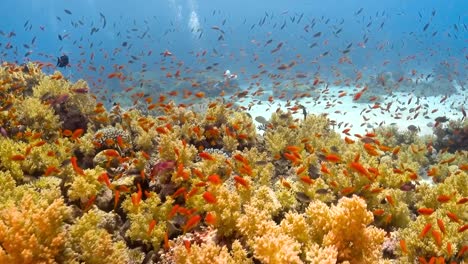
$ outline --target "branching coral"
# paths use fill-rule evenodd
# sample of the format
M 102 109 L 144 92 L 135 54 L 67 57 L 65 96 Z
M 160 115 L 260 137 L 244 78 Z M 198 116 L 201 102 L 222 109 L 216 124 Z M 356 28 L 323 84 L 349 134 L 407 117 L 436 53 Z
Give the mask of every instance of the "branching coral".
M 321 207 L 324 212 L 318 217 L 310 210 L 308 210 L 308 218 L 319 218 L 312 220 L 313 226 L 317 226 L 319 231 L 324 233 L 323 240 L 323 245 L 336 247 L 339 261 L 349 261 L 352 263 L 374 263 L 382 258 L 381 245 L 384 239 L 384 231 L 375 227 L 369 226 L 373 220 L 372 213 L 366 210 L 366 202 L 355 195 L 351 198 L 342 197 L 336 206 L 332 206 L 330 209 L 322 205 Z M 318 220 L 325 224 L 322 226 L 318 226 Z
M 96 209 L 89 211 L 78 220 L 70 229 L 69 251 L 66 254 L 67 258 L 78 262 L 93 263 L 123 263 L 129 263 L 131 253 L 122 239 L 123 238 L 115 237 L 105 229 L 114 229 L 117 225 L 112 214 L 101 211 Z
M 58 199 L 49 204 L 46 200 L 33 200 L 32 196 L 27 195 L 15 206 L 10 206 L 0 210 L 0 263 L 53 263 L 60 260 L 60 256 L 65 249 L 66 235 L 64 227 L 64 221 L 69 215 L 68 209 L 64 204 L 62 199 Z
M 173 249 L 174 253 L 174 263 L 187 263 L 191 264 L 202 263 L 229 264 L 245 264 L 254 263 L 249 259 L 247 258 L 246 253 L 238 241 L 235 241 L 232 246 L 231 252 L 229 252 L 226 246 L 219 246 L 212 242 L 206 243 L 199 245 L 192 245 L 188 250 L 186 246 L 180 245 Z

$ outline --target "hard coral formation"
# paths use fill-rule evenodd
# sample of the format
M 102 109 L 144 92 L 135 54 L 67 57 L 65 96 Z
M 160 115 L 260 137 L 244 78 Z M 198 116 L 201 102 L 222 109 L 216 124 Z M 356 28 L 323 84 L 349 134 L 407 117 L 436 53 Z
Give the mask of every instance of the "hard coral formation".
M 3 63 L 0 72 L 0 262 L 138 263 L 381 263 L 441 260 L 455 262 L 467 261 L 466 227 L 468 155 L 465 148 L 455 148 L 464 144 L 463 125 L 452 123 L 437 126 L 434 137 L 420 138 L 415 130 L 400 132 L 394 127 L 383 127 L 365 135 L 343 139 L 333 129 L 334 123 L 325 116 L 303 113 L 304 119 L 294 119 L 292 112 L 277 111 L 267 120 L 262 120 L 264 135 L 258 135 L 251 117 L 230 103 L 206 102 L 190 108 L 160 99 L 156 105 L 138 102 L 137 107 L 125 108 L 115 104 L 109 111 L 91 95 L 85 81 L 69 82 L 58 72 L 46 77 L 32 62 L 25 69 L 17 65 Z

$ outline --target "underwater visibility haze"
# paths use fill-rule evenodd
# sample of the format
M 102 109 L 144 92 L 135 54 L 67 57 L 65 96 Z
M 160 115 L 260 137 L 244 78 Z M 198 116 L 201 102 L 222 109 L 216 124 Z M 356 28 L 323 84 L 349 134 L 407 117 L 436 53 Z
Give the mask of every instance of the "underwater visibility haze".
M 468 2 L 463 0 L 443 1 L 339 1 L 293 0 L 289 1 L 141 0 L 60 0 L 2 0 L 0 36 L 0 263 L 465 263 L 468 259 L 468 122 L 466 117 L 468 90 Z

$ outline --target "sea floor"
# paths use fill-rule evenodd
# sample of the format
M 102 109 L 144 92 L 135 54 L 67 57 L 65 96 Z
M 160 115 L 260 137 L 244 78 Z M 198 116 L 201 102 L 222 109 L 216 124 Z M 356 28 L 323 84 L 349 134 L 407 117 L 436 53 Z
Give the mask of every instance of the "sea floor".
M 345 96 L 339 98 L 321 99 L 315 100 L 311 98 L 305 98 L 296 100 L 288 105 L 288 101 L 275 99 L 272 104 L 266 100 L 258 101 L 254 104 L 247 100 L 238 103 L 248 109 L 248 113 L 254 118 L 262 115 L 267 121 L 271 116 L 279 107 L 284 110 L 287 108 L 291 109 L 296 105 L 303 105 L 308 113 L 313 114 L 327 114 L 330 119 L 334 121 L 334 128 L 338 133 L 347 128 L 351 128 L 349 133 L 354 134 L 364 134 L 380 126 L 389 125 L 395 125 L 402 131 L 407 130 L 411 124 L 416 127 L 420 135 L 429 135 L 433 133 L 433 127 L 436 123 L 435 119 L 438 117 L 445 117 L 450 120 L 460 120 L 463 116 L 461 109 L 466 98 L 462 93 L 460 88 L 457 88 L 459 93 L 447 97 L 443 96 L 439 96 L 417 97 L 409 93 L 397 92 L 393 93 L 392 96 L 387 96 L 379 102 L 373 102 L 363 103 L 358 100 L 357 102 L 353 100 L 353 93 L 349 93 Z M 327 88 L 327 94 L 338 95 L 341 91 L 345 91 L 348 88 L 339 86 L 332 86 Z M 294 111 L 294 117 L 303 119 L 304 117 L 302 109 Z M 261 125 L 257 120 L 253 120 L 257 126 Z

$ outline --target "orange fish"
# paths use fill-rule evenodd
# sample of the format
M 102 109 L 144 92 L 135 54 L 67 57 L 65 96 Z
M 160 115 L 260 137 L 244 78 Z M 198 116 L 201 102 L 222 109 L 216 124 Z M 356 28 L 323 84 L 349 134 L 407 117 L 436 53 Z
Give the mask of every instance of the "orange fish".
M 439 228 L 444 235 L 446 232 L 445 226 L 442 220 L 441 219 L 437 219 L 437 223 L 439 227 Z
M 200 158 L 204 159 L 205 160 L 209 160 L 213 161 L 216 159 L 213 156 L 206 152 L 203 152 L 199 153 Z
M 188 252 L 189 254 L 191 250 L 191 242 L 188 240 L 183 239 L 185 240 L 183 240 L 184 246 Z
M 345 142 L 348 144 L 352 144 L 356 142 L 348 137 L 345 137 Z
M 94 195 L 90 197 L 87 202 L 84 208 L 84 211 L 90 210 L 89 209 L 93 204 L 96 198 L 96 195 Z
M 382 209 L 374 209 L 372 213 L 376 216 L 380 216 L 384 214 L 386 212 Z
M 71 163 L 74 170 L 77 174 L 81 175 L 85 175 L 83 170 L 78 166 L 77 161 L 77 157 L 74 156 L 70 158 Z
M 25 156 L 20 154 L 16 155 L 11 156 L 11 157 L 10 159 L 14 161 L 23 161 L 25 160 Z
M 149 227 L 147 233 L 148 236 L 151 234 L 156 224 L 157 223 L 155 219 L 152 219 L 149 224 Z
M 447 214 L 446 214 L 451 220 L 455 222 L 460 223 L 460 220 L 457 215 L 451 212 L 447 212 Z
M 207 191 L 202 195 L 206 202 L 211 203 L 209 204 L 213 204 L 217 202 L 217 199 L 216 198 L 211 192 Z
M 114 210 L 116 210 L 118 203 L 120 195 L 120 191 L 119 190 L 115 190 L 114 203 Z
M 354 192 L 355 190 L 355 188 L 351 186 L 347 187 L 346 187 L 341 190 L 341 194 L 344 196 L 348 195 Z
M 219 175 L 217 174 L 212 174 L 207 177 L 207 180 L 212 183 L 217 185 L 222 184 L 222 181 Z
M 205 93 L 203 92 L 199 92 L 194 94 L 196 96 L 194 97 L 200 98 L 204 98 L 205 97 Z
M 211 225 L 215 225 L 216 223 L 216 215 L 214 213 L 208 212 L 205 217 L 205 222 Z
M 329 154 L 325 156 L 325 159 L 328 161 L 336 163 L 341 161 L 341 158 L 337 155 L 331 154 Z
M 164 235 L 164 248 L 167 252 L 170 248 L 168 236 L 168 232 L 166 231 Z
M 248 189 L 249 189 L 249 183 L 242 177 L 236 175 L 235 177 L 234 175 L 234 179 L 236 182 L 237 183 L 243 186 Z
M 462 226 L 458 229 L 459 234 L 460 233 L 461 233 L 467 230 L 468 230 L 468 224 L 466 224 Z
M 417 210 L 419 214 L 424 215 L 431 215 L 434 211 L 434 209 L 430 208 L 420 208 Z
M 187 189 L 186 187 L 180 187 L 180 188 L 176 190 L 172 196 L 172 198 L 175 198 L 185 193 L 186 193 Z
M 314 180 L 307 176 L 302 176 L 301 175 L 300 180 L 305 183 L 310 185 L 314 183 Z
M 386 198 L 387 202 L 391 205 L 394 206 L 395 204 L 393 197 L 391 195 L 387 195 Z
M 431 232 L 432 232 L 432 235 L 435 241 L 437 246 L 440 247 L 441 247 L 442 243 L 442 238 L 441 234 L 437 231 L 433 229 Z
M 49 176 L 54 173 L 56 174 L 61 172 L 60 171 L 59 169 L 58 169 L 54 166 L 48 166 L 45 172 L 44 173 L 45 176 Z
M 445 203 L 450 201 L 451 199 L 451 197 L 447 195 L 441 194 L 443 195 L 439 195 L 437 198 L 437 200 L 441 203 Z
M 79 128 L 81 129 L 76 129 L 72 134 L 71 138 L 74 140 L 76 140 L 80 137 L 81 137 L 84 132 L 84 129 Z
M 401 241 L 400 239 L 400 245 L 401 249 L 404 254 L 408 254 L 407 246 L 406 245 L 406 241 L 402 239 Z
M 370 175 L 368 171 L 358 162 L 351 162 L 349 166 L 352 169 L 362 175 L 368 177 L 366 178 L 370 178 Z
M 432 227 L 432 224 L 431 223 L 427 223 L 421 232 L 419 236 L 419 238 L 423 238 L 429 231 Z
M 184 233 L 193 228 L 200 222 L 201 218 L 201 216 L 199 215 L 195 215 L 190 218 L 189 218 L 183 228 Z

